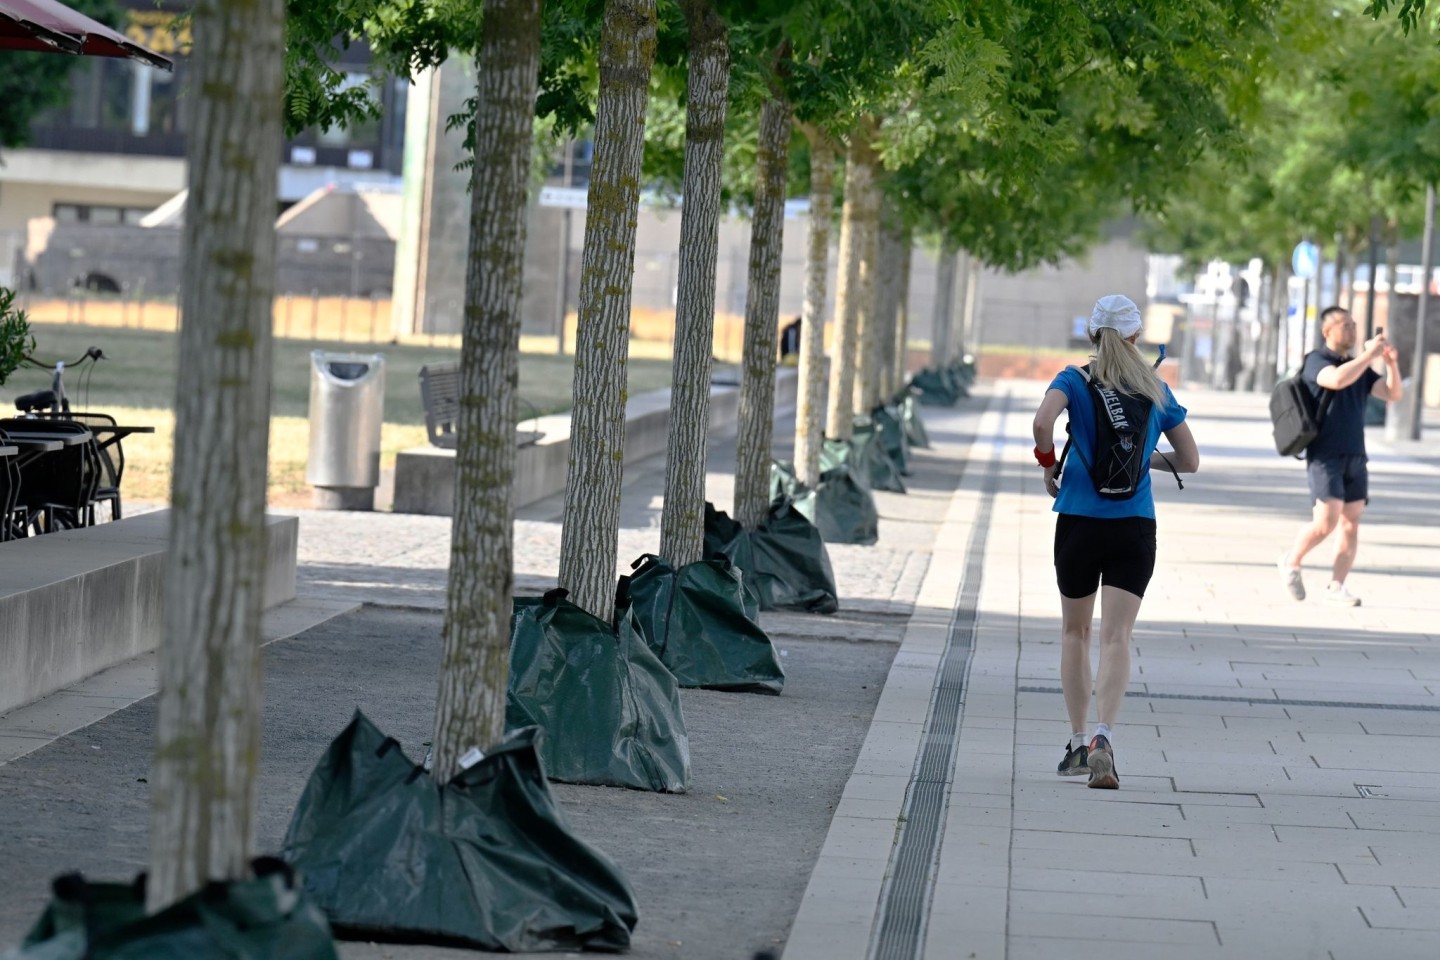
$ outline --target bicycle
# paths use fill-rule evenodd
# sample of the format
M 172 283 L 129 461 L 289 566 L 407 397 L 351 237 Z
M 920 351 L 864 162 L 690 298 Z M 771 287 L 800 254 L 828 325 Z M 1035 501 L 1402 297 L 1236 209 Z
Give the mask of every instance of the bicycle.
M 49 406 L 49 415 L 54 416 L 70 413 L 70 404 L 64 388 L 63 376 L 67 363 L 63 361 L 56 361 L 53 366 L 26 353 L 22 365 L 38 369 L 53 369 L 51 389 L 36 391 L 15 398 L 15 406 L 26 416 L 35 417 L 44 407 Z M 80 358 L 68 364 L 71 368 L 78 368 L 87 363 L 92 372 L 95 363 L 106 358 L 101 348 L 91 346 Z

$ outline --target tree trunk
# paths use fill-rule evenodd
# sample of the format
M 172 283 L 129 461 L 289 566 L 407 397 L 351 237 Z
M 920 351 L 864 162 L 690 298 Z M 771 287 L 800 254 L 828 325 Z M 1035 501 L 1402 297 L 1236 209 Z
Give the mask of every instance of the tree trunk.
M 820 456 L 823 445 L 824 335 L 828 272 L 829 241 L 833 211 L 834 147 L 827 133 L 807 124 L 804 128 L 811 150 L 811 197 L 808 237 L 805 294 L 801 329 L 794 461 L 799 481 L 812 489 L 819 484 Z
M 650 74 L 656 45 L 656 10 L 654 0 L 606 0 L 599 56 L 600 79 L 580 285 L 570 453 L 561 540 L 560 583 L 579 607 L 607 621 L 612 616 L 625 432 L 626 369 L 636 230 Z
M 769 477 L 774 415 L 774 386 L 777 348 L 776 344 L 783 246 L 783 226 L 790 132 L 790 107 L 772 96 L 762 106 L 759 128 L 755 203 L 750 251 L 741 384 L 737 431 L 737 465 L 734 493 L 734 518 L 750 530 L 764 520 L 769 504 Z
M 949 363 L 951 338 L 955 311 L 955 290 L 959 268 L 959 250 L 947 240 L 942 243 L 936 265 L 936 288 L 932 311 L 931 366 L 939 368 Z
M 724 132 L 728 92 L 729 66 L 728 30 L 709 0 L 687 0 L 682 5 L 689 30 L 689 66 L 684 178 L 672 392 L 659 552 L 677 569 L 702 558 L 710 392 Z
M 456 486 L 450 566 L 433 746 L 432 776 L 442 784 L 458 771 L 458 760 L 471 746 L 484 748 L 504 735 L 513 583 L 513 536 L 516 396 L 528 185 L 539 58 L 541 0 L 489 0 L 483 20 L 479 59 L 465 317 L 461 354 L 461 405 L 457 427 Z
M 1318 252 L 1316 271 L 1314 277 L 1306 283 L 1313 283 L 1314 295 L 1312 303 L 1315 314 L 1315 320 L 1311 333 L 1311 342 L 1307 350 L 1319 349 L 1324 346 L 1324 338 L 1319 314 L 1330 304 L 1323 300 L 1323 279 L 1325 260 L 1322 243 L 1317 243 L 1316 248 Z
M 857 212 L 859 266 L 857 296 L 855 384 L 852 400 L 852 414 L 868 415 L 874 407 L 878 392 L 878 375 L 882 324 L 877 315 L 877 292 L 880 268 L 879 251 L 881 195 L 876 178 L 877 158 L 872 150 L 864 160 L 870 165 L 869 183 L 862 196 L 863 205 Z M 867 136 L 873 144 L 874 130 L 872 123 L 867 130 Z
M 971 253 L 967 253 L 965 259 L 964 291 L 959 321 L 960 329 L 959 344 L 952 347 L 952 360 L 963 359 L 964 355 L 973 352 L 978 336 L 976 327 L 978 318 L 979 294 L 982 279 L 980 261 Z
M 897 393 L 905 385 L 909 366 L 908 362 L 910 278 L 914 245 L 913 235 L 910 228 L 906 227 L 901 234 L 899 264 L 897 281 L 894 362 L 892 375 L 893 393 Z
M 1336 270 L 1336 292 L 1335 303 L 1343 305 L 1347 312 L 1352 312 L 1354 296 L 1353 285 L 1354 259 L 1344 232 L 1337 231 L 1336 236 L 1337 247 Z
M 281 145 L 284 0 L 200 0 L 194 8 L 193 92 L 187 101 L 189 199 L 184 234 L 186 257 L 179 303 L 185 320 L 180 332 L 169 549 L 166 555 L 164 625 L 158 660 L 160 690 L 154 763 L 149 777 L 152 805 L 148 908 L 157 910 L 213 881 L 246 877 L 253 844 L 256 774 L 260 753 L 262 694 L 260 631 L 267 551 L 265 527 L 266 473 L 271 380 L 277 169 Z
M 1383 220 L 1378 214 L 1372 214 L 1370 222 L 1370 232 L 1367 256 L 1368 269 L 1365 320 L 1363 327 L 1364 331 L 1363 339 L 1367 341 L 1373 337 L 1374 326 L 1377 270 Z
M 899 296 L 899 276 L 902 257 L 900 227 L 893 206 L 884 203 L 878 237 L 876 261 L 878 266 L 875 301 L 875 336 L 877 340 L 871 409 L 888 401 L 893 394 L 896 351 L 895 335 Z
M 862 123 L 851 134 L 847 149 L 836 299 L 833 326 L 826 434 L 834 439 L 849 440 L 853 433 L 853 404 L 857 339 L 861 293 L 860 263 L 863 240 L 861 223 L 873 176 L 874 153 L 868 127 Z
M 1422 243 L 1420 291 L 1417 308 L 1415 337 L 1411 355 L 1412 367 L 1410 379 L 1409 395 L 1403 398 L 1409 409 L 1409 440 L 1419 441 L 1422 435 L 1427 348 L 1426 344 L 1427 320 L 1430 308 L 1432 279 L 1434 268 L 1434 250 L 1436 207 L 1436 185 L 1432 182 L 1427 185 Z
M 1262 338 L 1264 342 L 1256 380 L 1258 388 L 1267 392 L 1272 390 L 1278 378 L 1277 368 L 1281 353 L 1281 328 L 1288 298 L 1288 282 L 1290 274 L 1288 264 L 1278 260 L 1271 270 L 1272 279 L 1267 307 L 1268 315 Z
M 1392 216 L 1385 225 L 1386 286 L 1385 311 L 1376 320 L 1375 327 L 1388 329 L 1391 325 L 1390 318 L 1394 311 L 1395 304 L 1397 276 L 1400 258 L 1400 243 L 1398 219 Z

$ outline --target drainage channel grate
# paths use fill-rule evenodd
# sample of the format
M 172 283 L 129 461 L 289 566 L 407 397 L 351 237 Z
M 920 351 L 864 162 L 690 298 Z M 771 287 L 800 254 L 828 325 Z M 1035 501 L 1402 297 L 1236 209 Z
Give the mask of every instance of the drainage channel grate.
M 880 903 L 877 931 L 870 950 L 871 960 L 913 960 L 920 955 L 932 893 L 932 873 L 937 854 L 958 725 L 973 642 L 984 555 L 999 476 L 1001 446 L 1009 398 L 1007 394 L 1000 409 L 1000 420 L 983 484 L 981 501 L 968 544 L 960 596 L 950 622 L 945 650 L 922 741 L 920 760 L 908 789 L 904 823 L 891 863 L 888 882 Z
M 1427 712 L 1440 712 L 1440 705 L 1428 704 L 1408 704 L 1332 701 L 1304 699 L 1266 698 L 1220 695 L 1178 694 L 1174 693 L 1128 691 L 1126 697 L 1146 699 L 1221 702 L 1254 705 L 1267 705 L 1340 708 Z M 1021 693 L 1063 694 L 1063 689 L 1056 687 L 1021 686 L 1016 689 Z

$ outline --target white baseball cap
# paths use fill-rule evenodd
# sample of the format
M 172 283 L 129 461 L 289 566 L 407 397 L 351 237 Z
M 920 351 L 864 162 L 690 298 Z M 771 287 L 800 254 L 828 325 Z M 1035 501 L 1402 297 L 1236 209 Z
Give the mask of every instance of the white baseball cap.
M 1096 337 L 1100 328 L 1107 327 L 1117 330 L 1122 336 L 1127 338 L 1139 332 L 1142 327 L 1142 317 L 1137 305 L 1125 295 L 1114 294 L 1102 297 L 1097 301 L 1088 324 L 1088 332 L 1092 340 Z

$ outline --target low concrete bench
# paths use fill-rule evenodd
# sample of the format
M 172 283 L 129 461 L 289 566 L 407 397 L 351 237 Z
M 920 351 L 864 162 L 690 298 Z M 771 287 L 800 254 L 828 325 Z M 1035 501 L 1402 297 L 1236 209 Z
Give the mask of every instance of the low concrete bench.
M 394 512 L 451 516 L 454 498 L 455 450 L 430 446 L 404 450 L 397 453 L 393 508 Z M 518 448 L 514 486 L 517 509 L 564 491 L 570 451 L 570 417 L 568 413 L 537 418 L 535 425 L 542 436 L 537 442 Z M 664 389 L 636 396 L 626 404 L 625 467 L 665 452 L 669 431 L 670 389 Z M 739 387 L 718 383 L 712 386 L 710 397 L 710 428 L 713 436 L 734 430 L 738 416 Z M 793 408 L 797 394 L 796 370 L 784 367 L 776 373 L 775 409 Z
M 163 579 L 169 527 L 168 509 L 77 530 L 0 543 L 0 713 L 42 697 L 113 665 L 156 648 L 163 628 Z M 295 517 L 266 517 L 268 556 L 264 596 L 266 610 L 295 598 L 298 521 Z

